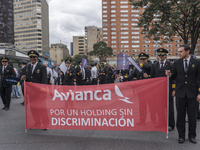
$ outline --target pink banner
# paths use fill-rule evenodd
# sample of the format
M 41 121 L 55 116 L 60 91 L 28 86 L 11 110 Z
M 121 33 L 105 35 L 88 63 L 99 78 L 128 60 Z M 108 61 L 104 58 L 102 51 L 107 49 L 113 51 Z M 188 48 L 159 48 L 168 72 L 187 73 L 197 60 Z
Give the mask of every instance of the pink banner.
M 159 131 L 167 133 L 168 95 L 168 80 L 166 76 L 161 78 L 149 79 L 113 84 L 78 86 L 66 86 L 48 85 L 25 82 L 25 107 L 26 129 L 62 129 L 85 130 L 103 130 L 138 131 Z

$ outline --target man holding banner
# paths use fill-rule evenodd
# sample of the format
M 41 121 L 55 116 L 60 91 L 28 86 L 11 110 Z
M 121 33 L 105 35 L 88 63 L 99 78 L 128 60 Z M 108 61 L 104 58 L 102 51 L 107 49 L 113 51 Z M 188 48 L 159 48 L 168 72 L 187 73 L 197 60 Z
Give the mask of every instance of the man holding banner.
M 47 72 L 46 67 L 38 62 L 39 53 L 34 50 L 30 50 L 28 53 L 29 59 L 31 63 L 26 67 L 26 72 L 21 78 L 22 80 L 26 80 L 28 82 L 38 83 L 43 84 L 47 84 Z M 32 115 L 34 120 L 34 124 L 32 125 L 31 129 L 35 129 L 37 125 L 39 125 L 43 124 L 43 129 L 47 129 L 47 124 L 48 126 L 49 122 L 47 115 L 47 111 L 44 109 L 36 109 L 35 106 L 40 105 L 46 105 L 46 103 L 44 100 L 47 95 L 48 94 L 43 94 L 40 92 L 44 89 L 40 88 L 38 89 L 34 89 L 34 92 L 30 94 L 32 98 L 32 100 L 28 99 L 27 100 L 26 102 L 31 104 L 31 106 L 30 111 Z M 37 96 L 41 97 L 39 104 L 36 100 L 36 99 Z
M 8 64 L 9 59 L 6 57 L 2 57 L 1 59 L 2 65 L 0 69 L 1 82 L 0 83 L 0 90 L 1 96 L 4 106 L 2 109 L 7 110 L 9 110 L 10 106 L 11 97 L 12 85 L 13 84 L 7 84 L 6 80 L 7 76 L 16 76 L 16 74 L 13 68 L 9 65 Z
M 142 68 L 142 72 L 141 72 L 136 69 L 130 76 L 129 74 L 129 79 L 132 80 L 133 78 L 140 79 L 144 79 L 149 77 L 151 71 L 152 63 L 148 62 L 149 55 L 148 57 L 148 55 L 144 53 L 140 53 L 138 57 L 139 57 L 140 61 L 140 67 Z
M 172 63 L 166 59 L 167 57 L 167 55 L 168 51 L 166 49 L 161 48 L 157 49 L 157 51 L 158 56 L 159 60 L 159 61 L 153 64 L 151 70 L 151 77 L 154 78 L 163 77 L 167 76 L 165 74 L 165 70 L 171 70 L 172 68 Z M 168 130 L 171 131 L 173 130 L 175 126 L 174 113 L 174 103 L 172 95 L 172 91 L 174 88 L 172 86 L 172 81 L 170 77 L 169 84 L 169 117 L 168 121 L 169 119 L 168 126 L 169 124 Z M 164 114 L 156 114 L 158 115 L 158 119 L 159 121 L 161 117 L 162 118 Z M 174 84 L 173 85 L 174 87 Z
M 132 61 L 129 57 L 129 59 L 137 69 L 130 75 L 129 76 L 129 80 L 136 78 L 137 80 L 144 79 L 148 78 L 150 75 L 152 64 L 148 62 L 149 55 L 148 57 L 148 55 L 144 53 L 140 53 L 139 56 L 140 62 L 140 66 L 137 65 L 135 61 L 133 63 Z M 150 114 L 151 121 L 155 124 L 157 123 L 156 114 L 154 110 L 154 103 L 153 105 L 152 101 L 148 101 L 147 99 L 143 99 L 141 98 L 139 102 L 140 121 L 138 124 L 139 125 L 144 125 L 147 117 L 147 111 L 149 106 L 149 108 L 151 113 Z M 161 123 L 160 125 L 162 125 Z

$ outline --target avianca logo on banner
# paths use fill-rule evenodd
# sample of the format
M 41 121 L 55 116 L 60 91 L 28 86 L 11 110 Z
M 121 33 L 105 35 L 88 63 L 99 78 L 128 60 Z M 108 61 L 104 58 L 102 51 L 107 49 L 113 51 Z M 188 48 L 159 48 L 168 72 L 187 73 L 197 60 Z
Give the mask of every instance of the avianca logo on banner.
M 57 97 L 58 98 L 62 101 L 64 100 L 66 101 L 71 98 L 72 102 L 74 100 L 78 101 L 89 100 L 87 99 L 91 100 L 95 100 L 99 101 L 104 100 L 109 100 L 113 99 L 111 97 L 111 91 L 107 89 L 105 90 L 97 90 L 93 92 L 94 91 L 78 91 L 74 92 L 71 90 L 70 90 L 67 92 L 66 93 L 60 92 L 56 89 L 54 91 L 54 96 L 52 100 L 55 101 Z M 122 98 L 118 100 L 120 100 L 126 102 L 124 103 L 128 103 L 132 104 L 134 102 L 129 101 L 129 98 L 124 96 L 123 95 L 120 90 L 118 86 L 116 84 L 115 87 L 115 92 L 117 96 L 118 96 Z M 100 98 L 98 95 L 98 94 L 102 96 Z

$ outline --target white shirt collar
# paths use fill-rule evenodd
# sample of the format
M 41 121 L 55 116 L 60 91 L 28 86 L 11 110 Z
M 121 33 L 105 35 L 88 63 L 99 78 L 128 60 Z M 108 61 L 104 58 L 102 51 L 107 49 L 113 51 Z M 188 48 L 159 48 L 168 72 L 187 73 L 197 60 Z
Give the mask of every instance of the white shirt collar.
M 166 58 L 163 62 L 163 63 L 164 65 L 166 62 Z M 160 65 L 162 62 L 160 61 L 159 62 Z
M 191 57 L 190 55 L 187 59 L 183 59 L 183 61 L 187 60 L 187 62 L 189 62 Z
M 31 64 L 34 68 L 36 66 L 38 62 L 37 62 L 34 64 L 31 63 Z

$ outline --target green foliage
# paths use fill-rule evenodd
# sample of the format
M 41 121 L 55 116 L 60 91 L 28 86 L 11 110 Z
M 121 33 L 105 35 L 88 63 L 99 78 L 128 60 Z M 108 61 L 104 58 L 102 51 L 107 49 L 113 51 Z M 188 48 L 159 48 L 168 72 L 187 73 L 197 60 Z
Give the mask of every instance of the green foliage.
M 146 7 L 145 10 L 140 17 L 138 26 L 143 28 L 142 33 L 146 35 L 149 39 L 160 40 L 161 40 L 161 44 L 166 43 L 172 41 L 175 35 L 179 36 L 184 40 L 184 44 L 191 44 L 191 53 L 193 53 L 198 39 L 199 38 L 200 28 L 200 1 L 198 0 L 128 0 L 132 3 L 129 4 L 136 6 L 135 7 L 134 9 L 138 9 L 140 7 Z
M 60 61 L 62 62 L 66 60 L 66 59 L 71 58 L 72 60 L 72 57 L 70 56 L 66 56 L 65 58 Z
M 93 47 L 93 51 L 90 51 L 88 54 L 92 56 L 97 56 L 100 60 L 100 64 L 102 60 L 102 59 L 107 57 L 113 55 L 113 51 L 111 47 L 107 47 L 107 45 L 104 41 L 100 41 L 100 42 L 94 44 Z
M 84 58 L 88 61 L 88 57 L 86 55 L 82 55 L 78 54 L 74 56 L 72 60 L 72 61 L 75 65 L 79 65 L 78 62 L 80 59 L 81 61 L 83 57 Z

